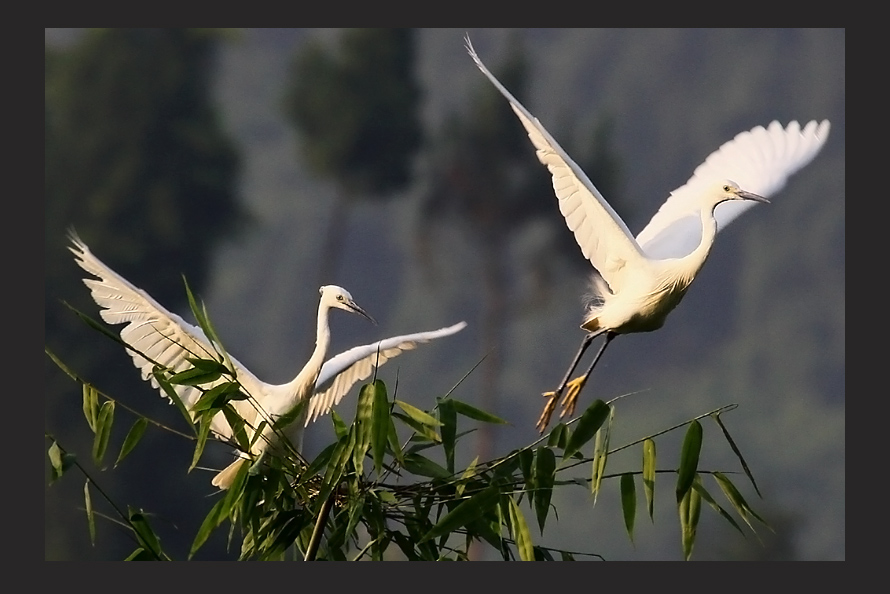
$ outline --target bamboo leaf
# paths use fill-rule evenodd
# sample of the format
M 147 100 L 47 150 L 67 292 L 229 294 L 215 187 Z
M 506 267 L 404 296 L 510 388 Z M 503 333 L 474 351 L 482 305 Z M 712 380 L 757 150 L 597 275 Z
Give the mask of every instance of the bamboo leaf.
M 461 527 L 466 526 L 498 506 L 500 495 L 500 490 L 497 485 L 491 485 L 458 505 L 446 515 L 421 538 L 420 543 L 451 533 Z
M 634 479 L 632 473 L 623 473 L 620 479 L 620 490 L 623 515 L 626 529 L 631 543 L 633 543 L 633 533 L 636 509 L 636 496 Z
M 356 447 L 353 451 L 353 462 L 357 475 L 361 475 L 363 471 L 363 464 L 365 456 L 370 448 L 372 434 L 373 414 L 373 409 L 375 397 L 375 388 L 374 384 L 367 384 L 362 387 L 357 402 L 357 406 L 355 422 L 357 427 Z
M 770 526 L 766 521 L 753 511 L 744 498 L 739 490 L 735 486 L 730 479 L 720 472 L 715 472 L 713 476 L 724 494 L 736 510 L 752 531 L 756 532 L 748 517 L 750 515 L 768 527 Z
M 99 408 L 98 401 L 98 393 L 96 389 L 89 384 L 82 384 L 83 410 L 84 415 L 92 432 L 95 434 Z
M 336 437 L 339 439 L 347 435 L 348 429 L 349 429 L 347 425 L 340 415 L 334 410 L 330 410 L 330 416 Z
M 138 443 L 145 431 L 148 425 L 148 419 L 141 417 L 136 420 L 126 436 L 114 466 L 116 467 L 132 450 Z
M 421 424 L 431 427 L 439 427 L 442 423 L 430 414 L 414 406 L 397 399 L 394 402 L 412 419 Z
M 526 487 L 529 504 L 533 506 L 535 486 L 534 477 L 534 462 L 535 454 L 530 448 L 523 448 L 518 452 L 519 464 Z
M 583 447 L 586 443 L 592 439 L 608 417 L 610 413 L 610 407 L 598 398 L 582 415 L 577 423 L 576 427 L 569 437 L 563 455 L 563 461 L 569 459 Z
M 643 443 L 643 459 L 642 472 L 644 492 L 647 504 L 647 510 L 650 517 L 650 520 L 654 522 L 654 501 L 656 468 L 656 446 L 654 440 L 650 439 L 646 439 Z
M 214 411 L 204 411 L 201 416 L 201 420 L 199 424 L 196 446 L 195 447 L 192 460 L 187 472 L 191 472 L 196 466 L 204 451 L 210 432 L 212 423 L 212 419 L 215 415 Z
M 59 479 L 67 470 L 72 464 L 74 459 L 73 455 L 63 451 L 56 441 L 53 441 L 51 445 L 48 449 L 48 454 L 52 467 L 52 472 L 51 483 Z
M 744 533 L 738 523 L 718 504 L 716 502 L 710 494 L 700 482 L 694 482 L 692 488 L 697 490 L 702 499 L 703 499 L 720 515 L 725 519 L 744 536 Z
M 404 463 L 404 468 L 408 471 L 414 474 L 427 477 L 445 479 L 453 475 L 450 472 L 440 465 L 420 454 L 416 453 L 411 453 L 405 456 Z
M 440 399 L 437 404 L 438 418 L 441 423 L 441 436 L 443 449 L 446 463 L 446 467 L 449 472 L 454 473 L 454 462 L 457 428 L 457 418 L 453 400 L 449 399 Z
M 247 452 L 250 448 L 250 443 L 245 428 L 245 423 L 243 419 L 240 415 L 230 403 L 226 403 L 221 410 L 229 425 L 232 429 L 233 435 L 235 442 L 241 450 Z
M 455 494 L 460 498 L 463 494 L 465 489 L 470 479 L 476 476 L 476 466 L 478 461 L 478 457 L 477 455 L 464 471 L 459 482 L 458 483 L 455 490 Z
M 208 390 L 196 401 L 192 407 L 192 413 L 201 412 L 205 410 L 218 409 L 222 408 L 227 401 L 236 400 L 242 400 L 247 399 L 247 395 L 241 393 L 239 385 L 235 382 L 224 382 Z
M 89 487 L 89 479 L 86 479 L 84 486 L 84 493 L 85 509 L 87 517 L 89 531 L 91 544 L 95 547 L 96 539 L 96 532 L 94 512 L 91 499 L 91 495 Z
M 160 546 L 159 540 L 151 528 L 146 518 L 143 513 L 134 511 L 131 507 L 129 511 L 129 522 L 137 536 L 141 546 L 151 553 L 158 559 L 166 559 L 167 557 L 163 552 Z
M 510 495 L 505 496 L 509 502 L 509 512 L 512 529 L 512 534 L 517 546 L 521 561 L 535 561 L 534 548 L 527 524 L 521 510 L 515 501 Z
M 694 546 L 700 513 L 700 494 L 698 490 L 689 488 L 678 503 L 678 508 L 680 520 L 683 550 L 685 559 L 689 561 Z M 693 481 L 699 481 L 697 473 L 693 477 Z
M 492 414 L 477 408 L 459 400 L 450 397 L 447 401 L 450 401 L 456 413 L 471 419 L 494 424 L 507 424 L 509 423 L 505 420 Z
M 436 443 L 441 443 L 442 439 L 436 431 L 427 425 L 423 424 L 408 416 L 397 412 L 393 412 L 392 416 L 400 420 L 419 435 L 427 439 Z
M 568 430 L 565 423 L 560 422 L 550 431 L 547 446 L 553 448 L 565 449 L 566 445 Z
M 681 452 L 676 489 L 676 495 L 678 503 L 684 498 L 691 486 L 697 471 L 702 442 L 702 429 L 701 425 L 697 420 L 693 420 L 690 424 L 685 437 Z
M 225 504 L 225 499 L 220 499 L 211 509 L 203 521 L 196 535 L 189 552 L 188 558 L 191 559 L 194 555 L 206 541 L 210 535 L 219 525 L 224 517 L 221 512 Z
M 114 410 L 115 406 L 113 401 L 106 401 L 101 407 L 96 422 L 96 432 L 93 444 L 93 457 L 96 465 L 100 467 L 109 442 L 113 421 Z
M 168 381 L 172 384 L 177 385 L 197 386 L 211 383 L 219 379 L 222 374 L 218 371 L 207 372 L 198 368 L 193 367 L 175 374 L 170 377 Z
M 608 423 L 601 427 L 596 433 L 592 467 L 591 493 L 593 497 L 593 503 L 596 504 L 607 462 L 610 442 L 611 429 L 615 414 L 614 407 L 609 406 Z
M 190 414 L 185 405 L 168 380 L 164 371 L 158 365 L 153 370 L 153 376 L 171 401 L 181 413 L 188 425 L 193 431 L 198 432 L 194 425 L 194 417 Z
M 728 430 L 723 423 L 718 412 L 718 414 L 712 415 L 712 417 L 719 426 L 731 448 L 738 458 L 743 469 L 759 497 L 762 499 L 762 495 L 746 462 L 739 449 L 730 435 Z
M 373 414 L 371 448 L 373 456 L 376 474 L 380 476 L 383 466 L 389 429 L 392 424 L 392 421 L 389 415 L 390 411 L 386 388 L 383 382 L 379 380 L 375 380 L 374 384 L 374 391 Z
M 550 447 L 539 447 L 535 453 L 534 482 L 535 495 L 534 503 L 537 521 L 542 535 L 547 516 L 549 512 L 552 491 L 555 479 L 556 463 L 555 455 Z

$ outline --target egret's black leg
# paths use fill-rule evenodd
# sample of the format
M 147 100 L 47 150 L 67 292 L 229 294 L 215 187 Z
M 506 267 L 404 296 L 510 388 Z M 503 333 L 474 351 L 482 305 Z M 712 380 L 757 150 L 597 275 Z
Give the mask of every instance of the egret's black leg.
M 548 400 L 535 426 L 542 434 L 549 423 L 552 414 L 560 397 L 565 389 L 571 375 L 594 338 L 603 332 L 603 329 L 597 332 L 589 333 L 585 336 L 575 357 L 559 385 L 554 391 L 546 392 L 542 394 Z
M 560 414 L 560 418 L 567 415 L 571 416 L 574 412 L 578 396 L 581 390 L 587 381 L 592 371 L 608 345 L 614 338 L 617 334 L 607 331 L 604 343 L 595 356 L 591 364 L 585 374 L 567 383 L 567 391 L 562 403 L 562 410 Z

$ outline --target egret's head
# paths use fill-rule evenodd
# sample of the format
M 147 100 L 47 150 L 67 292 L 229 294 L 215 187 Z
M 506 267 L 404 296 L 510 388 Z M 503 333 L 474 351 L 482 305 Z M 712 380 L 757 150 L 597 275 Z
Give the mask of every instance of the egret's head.
M 716 183 L 715 192 L 720 197 L 716 200 L 716 204 L 732 200 L 750 200 L 769 204 L 769 200 L 759 195 L 741 189 L 738 184 L 730 180 L 724 180 Z
M 366 318 L 373 323 L 376 324 L 375 320 L 359 306 L 355 303 L 350 293 L 341 287 L 333 285 L 321 286 L 319 290 L 321 297 L 321 304 L 330 308 L 337 308 L 359 314 Z

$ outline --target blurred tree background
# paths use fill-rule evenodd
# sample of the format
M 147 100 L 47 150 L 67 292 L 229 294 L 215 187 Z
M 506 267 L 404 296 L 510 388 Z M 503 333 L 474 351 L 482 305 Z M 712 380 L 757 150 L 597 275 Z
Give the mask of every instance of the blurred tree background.
M 95 316 L 96 310 L 65 247 L 65 231 L 73 225 L 101 258 L 174 312 L 184 312 L 181 273 L 204 298 L 228 350 L 266 381 L 289 381 L 310 349 L 319 278 L 345 286 L 382 323 L 376 329 L 334 320 L 334 351 L 389 335 L 436 328 L 465 318 L 471 326 L 447 346 L 432 345 L 383 370 L 382 377 L 403 399 L 427 408 L 487 353 L 486 365 L 460 386 L 458 396 L 512 421 L 478 445 L 498 455 L 531 441 L 544 390 L 553 388 L 577 347 L 588 268 L 558 213 L 548 177 L 513 114 L 465 54 L 462 30 L 46 30 L 46 222 L 45 343 L 92 382 L 154 417 L 176 416 L 138 374 L 121 348 L 82 325 L 60 300 Z M 614 343 L 582 395 L 582 401 L 645 390 L 622 403 L 626 430 L 647 431 L 732 401 L 742 406 L 727 418 L 767 499 L 759 506 L 783 533 L 764 548 L 723 526 L 702 526 L 697 558 L 844 559 L 845 320 L 844 313 L 845 32 L 841 30 L 491 30 L 469 31 L 482 59 L 572 154 L 635 232 L 709 153 L 738 132 L 769 121 L 831 119 L 831 137 L 814 164 L 799 173 L 768 207 L 754 209 L 722 233 L 696 285 L 661 331 Z M 164 537 L 187 547 L 211 501 L 208 472 L 184 474 L 191 446 L 151 433 L 129 462 L 101 479 L 119 500 L 158 513 Z M 622 559 L 679 559 L 674 520 L 641 525 L 632 548 L 617 522 L 617 489 L 600 497 L 595 511 L 583 496 L 570 502 L 572 519 L 551 525 L 548 540 Z M 130 552 L 111 526 L 100 525 L 98 547 L 90 548 L 78 481 L 63 481 L 45 490 L 45 559 L 110 559 Z M 45 428 L 70 449 L 89 452 L 78 387 L 47 361 Z M 307 434 L 307 451 L 324 442 L 330 423 L 322 420 Z M 209 559 L 224 555 L 225 539 L 202 549 Z M 222 447 L 206 461 L 220 467 L 228 461 Z

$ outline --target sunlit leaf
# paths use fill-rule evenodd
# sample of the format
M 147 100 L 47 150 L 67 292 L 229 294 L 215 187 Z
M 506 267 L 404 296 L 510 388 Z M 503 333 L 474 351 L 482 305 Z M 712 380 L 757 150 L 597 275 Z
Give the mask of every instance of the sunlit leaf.
M 702 428 L 700 424 L 697 420 L 693 420 L 690 424 L 687 430 L 682 447 L 676 489 L 676 494 L 678 503 L 683 499 L 690 488 L 697 471 L 702 442 Z
M 471 419 L 494 424 L 509 424 L 506 420 L 456 399 L 450 398 L 449 400 L 452 404 L 455 412 Z
M 394 411 L 392 417 L 397 418 L 413 430 L 419 435 L 427 439 L 436 443 L 441 443 L 442 439 L 440 435 L 431 427 L 419 422 L 413 418 Z
M 582 448 L 586 443 L 592 439 L 608 417 L 610 413 L 610 407 L 598 398 L 590 407 L 588 407 L 577 422 L 574 430 L 569 437 L 563 455 L 564 461 L 570 458 Z
M 48 449 L 48 456 L 50 460 L 52 468 L 52 474 L 51 481 L 58 480 L 67 470 L 73 463 L 74 455 L 65 452 L 54 440 Z
M 93 444 L 93 458 L 97 466 L 101 466 L 103 458 L 109 442 L 113 422 L 113 418 L 115 405 L 113 401 L 107 401 L 101 406 L 96 423 L 96 432 Z
M 680 520 L 683 551 L 685 560 L 689 560 L 694 546 L 700 513 L 700 494 L 698 490 L 689 488 L 678 503 L 678 508 Z M 693 481 L 699 481 L 697 473 L 693 475 Z
M 357 407 L 355 421 L 357 428 L 356 445 L 353 451 L 353 464 L 358 475 L 362 475 L 364 458 L 370 447 L 372 433 L 373 413 L 373 409 L 375 397 L 375 386 L 372 384 L 366 384 L 361 389 L 357 403 Z
M 138 443 L 145 431 L 148 425 L 148 419 L 141 417 L 136 420 L 126 436 L 114 466 L 116 467 L 132 450 Z
M 534 561 L 535 557 L 532 540 L 529 531 L 528 527 L 521 510 L 514 500 L 511 496 L 505 496 L 509 503 L 509 509 L 513 538 L 515 540 L 521 561 Z
M 615 411 L 614 407 L 609 406 L 608 422 L 603 425 L 596 433 L 592 465 L 591 492 L 595 506 L 600 491 L 607 463 L 610 444 L 611 429 L 614 418 Z
M 397 399 L 393 402 L 398 406 L 412 419 L 421 424 L 432 427 L 439 427 L 442 423 L 430 414 L 414 406 Z
M 622 508 L 625 526 L 631 543 L 633 543 L 633 532 L 635 520 L 636 506 L 636 496 L 634 479 L 632 473 L 622 473 L 620 480 L 620 491 Z
M 330 410 L 330 416 L 336 437 L 339 439 L 347 435 L 348 430 L 348 426 L 336 410 Z
M 720 515 L 725 519 L 744 536 L 744 533 L 739 525 L 713 498 L 699 480 L 693 483 L 692 488 L 698 491 L 700 496 Z
M 98 393 L 96 389 L 89 384 L 82 384 L 83 412 L 91 431 L 96 432 L 96 424 L 98 416 L 99 407 L 98 402 Z
M 647 508 L 650 518 L 654 523 L 654 498 L 656 470 L 656 449 L 655 442 L 651 439 L 646 439 L 643 443 L 643 452 L 642 475 L 644 491 L 647 503 Z
M 385 456 L 387 440 L 390 426 L 392 425 L 392 421 L 389 415 L 390 411 L 390 405 L 388 401 L 386 387 L 382 381 L 376 380 L 374 383 L 374 395 L 371 448 L 375 466 L 375 471 L 379 477 L 383 466 L 383 461 Z
M 750 507 L 741 493 L 735 486 L 730 479 L 720 472 L 716 472 L 712 475 L 727 498 L 752 531 L 756 531 L 750 521 L 748 516 L 751 515 L 769 528 L 769 524 Z

